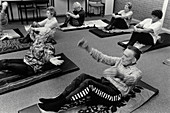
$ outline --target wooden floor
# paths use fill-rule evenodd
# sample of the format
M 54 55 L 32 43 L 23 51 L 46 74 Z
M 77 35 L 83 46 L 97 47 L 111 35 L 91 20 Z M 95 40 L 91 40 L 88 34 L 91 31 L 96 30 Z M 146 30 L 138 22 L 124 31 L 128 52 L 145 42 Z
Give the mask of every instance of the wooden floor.
M 77 76 L 81 73 L 87 73 L 93 75 L 97 77 L 101 77 L 104 69 L 109 67 L 105 65 L 97 62 L 90 57 L 88 53 L 81 49 L 77 47 L 77 43 L 80 39 L 84 37 L 88 41 L 90 45 L 106 54 L 116 56 L 121 56 L 123 51 L 121 47 L 117 45 L 117 42 L 124 39 L 128 39 L 132 34 L 128 34 L 111 37 L 106 38 L 102 39 L 92 34 L 87 30 L 79 30 L 77 31 L 73 31 L 67 32 L 57 31 L 55 39 L 58 43 L 55 45 L 56 49 L 56 54 L 62 52 L 81 68 L 79 71 L 62 76 L 52 79 L 33 85 L 29 87 L 14 91 L 6 94 L 0 95 L 0 113 L 16 113 L 20 110 L 24 108 L 32 105 L 38 103 L 38 99 L 41 97 L 52 97 L 57 95 L 62 92 L 65 87 Z M 170 109 L 169 104 L 170 106 L 170 67 L 162 64 L 162 61 L 170 56 L 170 46 L 162 49 L 156 50 L 143 54 L 137 65 L 143 72 L 143 76 L 142 80 L 156 88 L 160 91 L 159 95 L 154 98 L 147 103 L 142 107 L 135 111 L 134 113 L 169 113 Z M 26 50 L 24 51 L 14 52 L 12 53 L 0 55 L 0 59 L 9 58 L 22 58 L 26 52 Z M 27 33 L 23 29 L 24 27 L 18 21 L 13 23 L 9 23 L 5 28 L 18 28 L 22 29 L 23 33 Z M 92 17 L 86 19 L 97 19 L 102 17 Z M 59 22 L 63 22 L 63 18 L 58 18 Z M 104 18 L 110 19 L 110 16 Z

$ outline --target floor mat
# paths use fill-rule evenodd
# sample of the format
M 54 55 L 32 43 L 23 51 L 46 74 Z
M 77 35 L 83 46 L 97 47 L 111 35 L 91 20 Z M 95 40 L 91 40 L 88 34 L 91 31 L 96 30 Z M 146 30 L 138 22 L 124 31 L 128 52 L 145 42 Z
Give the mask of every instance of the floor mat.
M 148 101 L 159 93 L 159 90 L 142 81 L 139 81 L 139 82 L 134 89 L 130 94 L 130 95 L 123 99 L 122 100 L 119 104 L 115 104 L 110 106 L 99 105 L 93 104 L 94 100 L 93 102 L 89 99 L 83 99 L 76 102 L 64 105 L 59 112 L 60 113 L 96 113 L 130 113 L 141 107 L 143 105 L 147 103 Z M 37 105 L 32 105 L 32 106 L 25 108 L 19 111 L 18 113 L 41 113 Z M 84 103 L 88 103 L 89 104 L 84 104 Z
M 19 40 L 20 38 L 24 37 L 24 36 L 19 29 L 13 29 L 18 35 L 20 37 L 15 37 L 11 39 L 5 39 L 0 41 L 0 54 L 8 53 L 27 49 L 30 47 L 31 43 L 20 43 Z
M 147 52 L 153 50 L 166 47 L 169 46 L 170 46 L 170 34 L 166 33 L 161 33 L 160 35 L 163 41 L 163 43 L 155 43 L 157 44 L 142 52 Z M 124 41 L 119 41 L 118 44 L 119 45 L 123 47 L 123 45 L 127 44 L 129 40 L 122 40 Z
M 61 56 L 61 59 L 65 61 L 64 62 L 62 65 L 58 66 L 56 66 L 50 63 L 45 65 L 43 69 L 43 72 L 29 77 L 23 78 L 21 76 L 13 74 L 14 73 L 6 72 L 1 72 L 0 77 L 0 94 L 3 94 L 8 92 L 11 91 L 28 86 L 44 80 L 50 79 L 50 78 L 59 76 L 79 70 L 79 67 L 67 57 L 62 53 L 57 55 L 57 56 Z
M 91 29 L 88 31 L 96 35 L 101 38 L 104 38 L 112 36 L 120 35 L 124 34 L 128 34 L 132 32 L 133 31 L 133 27 L 135 24 L 136 23 L 131 23 L 131 25 L 129 29 L 119 29 L 105 30 L 104 28 L 105 26 L 99 27 L 92 29 Z M 110 22 L 109 21 L 105 19 L 101 20 L 106 23 L 108 23 L 106 25 Z
M 61 28 L 62 31 L 68 31 L 79 30 L 92 28 L 97 27 L 103 27 L 107 25 L 106 23 L 101 20 L 91 20 L 89 21 L 85 21 L 83 25 L 81 26 L 76 26 L 78 27 L 72 26 L 68 24 L 68 26 L 66 27 Z M 62 24 L 61 22 L 60 26 Z

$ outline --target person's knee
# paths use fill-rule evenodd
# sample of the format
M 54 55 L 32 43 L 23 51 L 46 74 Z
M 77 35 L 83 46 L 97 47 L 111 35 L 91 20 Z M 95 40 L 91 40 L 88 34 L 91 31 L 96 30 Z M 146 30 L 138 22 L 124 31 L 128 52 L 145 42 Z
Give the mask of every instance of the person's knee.
M 82 84 L 86 86 L 93 85 L 93 80 L 91 79 L 87 79 L 85 80 L 84 80 Z
M 77 77 L 82 78 L 84 78 L 85 79 L 90 77 L 91 76 L 84 73 L 81 74 Z

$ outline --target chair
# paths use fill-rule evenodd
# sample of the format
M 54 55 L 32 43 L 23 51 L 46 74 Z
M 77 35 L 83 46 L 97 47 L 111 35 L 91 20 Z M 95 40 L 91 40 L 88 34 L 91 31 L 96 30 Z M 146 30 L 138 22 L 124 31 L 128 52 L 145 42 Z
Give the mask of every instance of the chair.
M 95 14 L 95 10 L 101 12 L 99 14 L 103 16 L 104 16 L 104 12 L 105 4 L 101 1 L 103 0 L 89 0 L 88 5 L 88 11 L 89 15 L 94 14 Z
M 23 23 L 23 14 L 22 14 L 24 11 L 26 19 L 26 23 L 28 24 L 28 12 L 32 12 L 33 16 L 33 19 L 35 19 L 35 12 L 36 14 L 36 18 L 38 21 L 38 16 L 36 8 L 34 4 L 34 2 L 30 1 L 22 0 L 22 1 L 17 3 L 18 10 L 19 20 L 20 18 L 22 25 Z
M 49 5 L 49 0 L 36 0 L 34 1 L 37 11 L 38 9 L 39 15 L 40 18 L 41 16 L 41 10 L 47 9 Z

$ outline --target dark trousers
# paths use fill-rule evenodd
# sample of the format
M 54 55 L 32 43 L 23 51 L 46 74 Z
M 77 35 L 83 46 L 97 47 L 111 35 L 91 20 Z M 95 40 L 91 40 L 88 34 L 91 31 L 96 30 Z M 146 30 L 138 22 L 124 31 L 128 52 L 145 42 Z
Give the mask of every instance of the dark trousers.
M 116 18 L 112 17 L 109 24 L 110 25 L 114 28 L 124 29 L 128 29 L 128 26 L 124 19 L 120 18 Z
M 79 23 L 79 21 L 78 20 L 69 16 L 68 18 L 66 15 L 65 22 L 63 23 L 67 24 L 68 23 L 73 26 L 81 26 L 83 24 Z
M 34 72 L 34 71 L 32 67 L 23 62 L 23 59 L 2 59 L 4 60 L 0 60 L 0 70 L 8 70 L 14 72 L 15 74 L 19 74 L 25 76 L 29 76 L 35 73 Z
M 127 45 L 129 45 L 133 46 L 137 41 L 142 44 L 149 45 L 154 45 L 153 37 L 148 33 L 143 33 L 133 32 L 131 37 Z
M 86 74 L 82 74 L 80 75 L 72 81 L 70 85 L 66 87 L 62 94 L 66 97 L 67 100 L 70 99 L 73 101 L 74 101 L 81 98 L 91 94 L 94 94 L 92 95 L 100 98 L 105 100 L 103 101 L 112 102 L 119 101 L 121 98 L 121 94 L 119 90 L 106 79 L 103 76 L 101 79 L 97 78 L 94 77 Z

